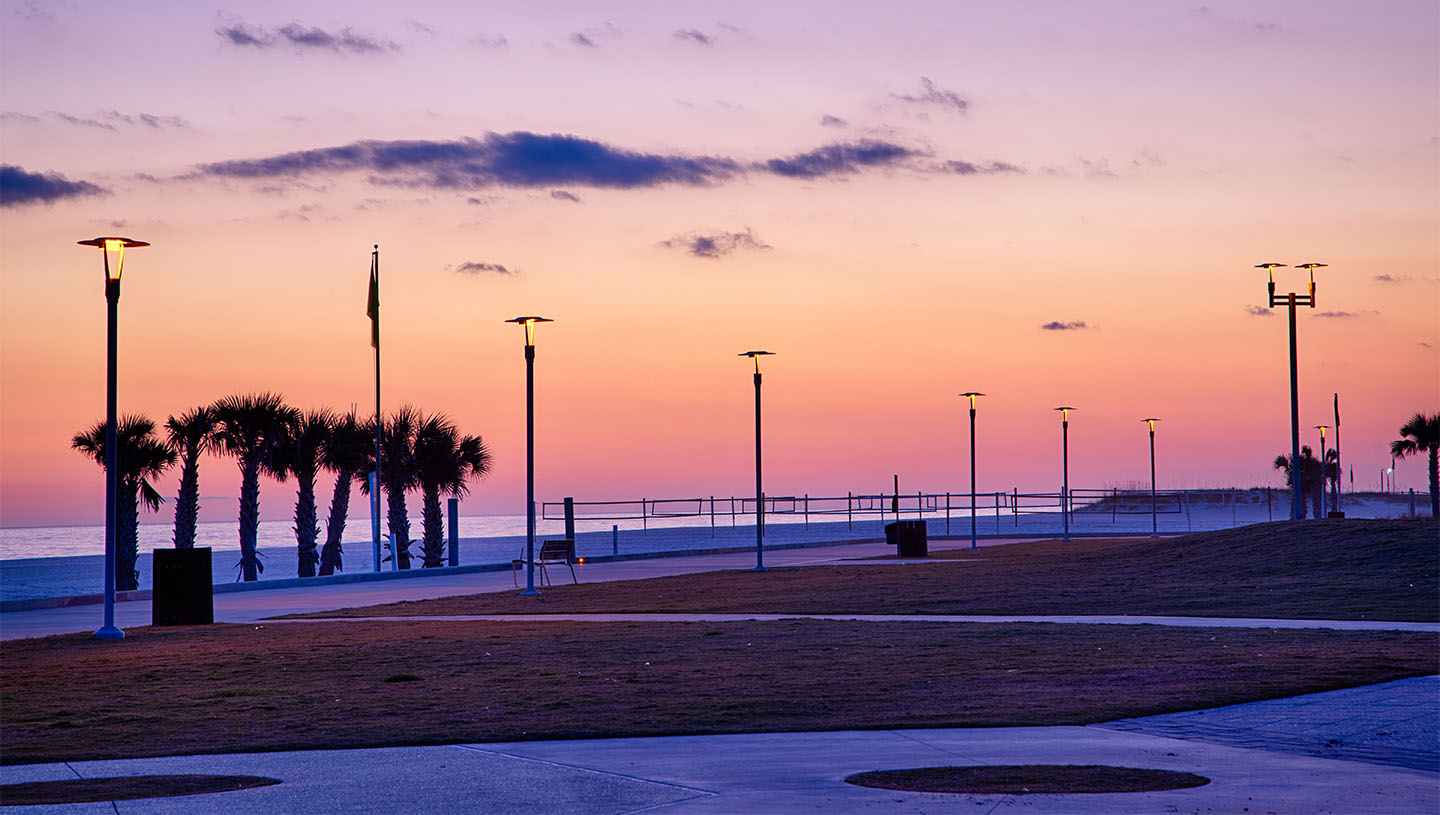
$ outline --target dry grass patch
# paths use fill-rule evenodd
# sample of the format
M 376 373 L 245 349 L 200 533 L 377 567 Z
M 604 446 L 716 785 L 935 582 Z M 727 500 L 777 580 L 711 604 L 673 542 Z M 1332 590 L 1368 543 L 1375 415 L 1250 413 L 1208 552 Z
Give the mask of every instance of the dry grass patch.
M 123 642 L 102 642 L 85 633 L 7 642 L 0 672 L 0 761 L 14 763 L 262 750 L 320 749 L 505 740 L 843 729 L 1080 724 L 1355 686 L 1434 672 L 1437 637 L 1418 634 L 1065 625 L 963 625 L 802 621 L 732 623 L 405 622 L 284 623 L 130 630 Z
M 760 574 L 745 570 L 546 588 L 539 597 L 523 597 L 516 591 L 390 604 L 301 616 L 380 616 L 595 612 L 729 612 L 911 614 L 1111 614 L 1440 621 L 1440 554 L 1435 523 L 1428 521 L 1371 521 L 1347 519 L 1266 524 L 1176 538 L 1062 542 L 1043 541 L 950 552 L 964 563 L 937 557 L 920 564 L 829 566 L 775 569 Z

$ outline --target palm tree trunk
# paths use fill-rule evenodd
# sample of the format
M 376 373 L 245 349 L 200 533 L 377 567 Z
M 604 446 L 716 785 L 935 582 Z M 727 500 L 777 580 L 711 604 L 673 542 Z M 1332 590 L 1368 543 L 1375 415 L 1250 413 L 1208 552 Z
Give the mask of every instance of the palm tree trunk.
M 1432 515 L 1432 519 L 1440 520 L 1440 448 L 1431 445 L 1428 452 L 1428 476 Z
M 337 570 L 343 570 L 341 540 L 347 519 L 351 485 L 353 474 L 343 471 L 337 473 L 326 525 L 326 540 L 322 548 L 319 569 L 319 573 L 322 577 L 331 575 Z
M 116 509 L 116 591 L 128 591 L 138 589 L 138 544 L 139 484 L 126 479 L 121 484 Z
M 188 549 L 194 547 L 198 517 L 198 451 L 188 452 L 183 465 L 179 492 L 177 496 L 175 512 L 174 546 L 178 549 Z
M 298 568 L 298 578 L 315 577 L 318 558 L 316 542 L 319 533 L 314 491 L 315 474 L 296 472 L 296 478 L 298 483 L 297 498 L 294 517 L 297 540 Z
M 252 582 L 258 580 L 258 574 L 263 571 L 263 565 L 259 563 L 257 548 L 257 536 L 259 517 L 259 486 L 258 482 L 260 462 L 257 455 L 253 460 L 242 460 L 240 464 L 242 473 L 242 480 L 239 507 L 239 542 L 241 550 L 241 559 L 239 563 L 244 582 Z
M 408 511 L 404 499 L 404 492 L 397 492 L 393 489 L 387 490 L 388 524 L 395 556 L 398 560 L 398 568 L 407 571 L 410 567 Z
M 422 547 L 424 569 L 444 566 L 443 556 L 442 515 L 438 486 L 427 486 L 423 489 L 423 542 Z

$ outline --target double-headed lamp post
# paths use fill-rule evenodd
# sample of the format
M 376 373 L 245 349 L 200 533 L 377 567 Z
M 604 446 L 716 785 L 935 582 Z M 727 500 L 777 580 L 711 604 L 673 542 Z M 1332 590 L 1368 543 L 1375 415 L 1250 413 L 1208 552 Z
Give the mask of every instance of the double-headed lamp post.
M 978 392 L 967 392 L 959 395 L 969 400 L 970 440 L 970 475 L 971 497 L 971 540 L 972 550 L 977 548 L 976 521 L 976 459 L 975 442 L 976 398 L 986 395 Z
M 756 515 L 756 565 L 752 571 L 766 571 L 763 562 L 763 535 L 764 513 L 763 508 L 764 496 L 762 484 L 761 406 L 761 397 L 762 377 L 759 366 L 759 356 L 774 355 L 774 352 L 760 350 L 743 352 L 737 355 L 752 358 L 756 367 L 753 376 L 755 392 L 755 443 Z
M 102 627 L 95 631 L 94 636 L 101 639 L 124 639 L 124 632 L 115 625 L 114 610 L 116 579 L 116 534 L 118 483 L 117 400 L 117 321 L 121 279 L 125 249 L 149 246 L 146 242 L 120 237 L 99 237 L 78 242 L 78 244 L 101 248 L 104 268 L 107 310 L 107 416 L 105 450 L 106 495 L 105 528 L 104 620 Z
M 1296 306 L 1316 307 L 1314 269 L 1326 267 L 1321 263 L 1299 263 L 1295 268 L 1306 269 L 1310 274 L 1308 294 L 1299 294 L 1292 292 L 1277 298 L 1273 269 L 1286 266 L 1280 263 L 1268 262 L 1255 266 L 1266 270 L 1269 277 L 1268 285 L 1269 307 L 1274 308 L 1281 305 L 1288 305 L 1289 319 L 1289 363 L 1291 402 L 1292 448 L 1291 467 L 1292 493 L 1292 521 L 1301 519 L 1303 511 L 1303 497 L 1301 481 L 1296 333 Z
M 526 559 L 527 586 L 521 595 L 536 595 L 540 593 L 534 586 L 534 549 L 536 522 L 534 494 L 534 379 L 533 375 L 535 354 L 534 337 L 535 324 L 554 320 L 535 316 L 524 316 L 505 321 L 520 324 L 524 327 L 525 337 L 524 356 L 526 363 L 527 483 L 527 542 Z
M 1062 412 L 1062 491 L 1060 505 L 1063 521 L 1063 530 L 1062 541 L 1067 542 L 1071 540 L 1069 532 L 1069 500 L 1068 477 L 1068 412 L 1078 409 L 1072 406 L 1061 406 L 1053 409 Z
M 1320 431 L 1320 438 L 1321 442 L 1320 446 L 1321 478 L 1321 500 L 1320 513 L 1317 517 L 1317 520 L 1324 518 L 1327 503 L 1326 496 L 1326 433 L 1330 426 L 1326 425 L 1313 426 Z
M 1158 537 L 1158 523 L 1156 489 L 1155 446 L 1155 422 L 1161 421 L 1159 418 L 1151 417 L 1140 420 L 1148 424 L 1149 430 L 1150 464 L 1150 477 L 1152 512 L 1152 537 Z

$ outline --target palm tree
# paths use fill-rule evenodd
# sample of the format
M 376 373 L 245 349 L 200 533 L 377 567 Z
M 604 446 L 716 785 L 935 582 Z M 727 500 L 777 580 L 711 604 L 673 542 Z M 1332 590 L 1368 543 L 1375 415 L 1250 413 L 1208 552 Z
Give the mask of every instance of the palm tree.
M 490 470 L 490 455 L 481 438 L 473 436 L 461 437 L 453 423 L 443 414 L 437 413 L 422 421 L 416 431 L 414 444 L 417 478 L 423 497 L 423 534 L 422 551 L 424 568 L 443 566 L 443 546 L 440 494 L 463 495 L 468 493 L 467 479 L 471 476 L 482 476 Z
M 157 511 L 164 499 L 150 482 L 175 462 L 175 453 L 154 434 L 155 423 L 143 415 L 130 415 L 119 421 L 116 428 L 117 482 L 115 543 L 116 549 L 116 590 L 125 591 L 138 589 L 138 519 L 141 500 L 150 511 Z M 107 454 L 106 444 L 107 422 L 103 421 L 72 437 L 71 445 L 105 467 Z
M 1309 500 L 1313 507 L 1314 517 L 1320 518 L 1320 505 L 1323 493 L 1323 477 L 1324 469 L 1320 461 L 1314 457 L 1312 448 L 1304 445 L 1301 449 L 1300 467 L 1302 498 L 1299 515 L 1303 520 L 1306 516 L 1305 501 Z M 1287 486 L 1294 485 L 1290 457 L 1285 455 L 1279 455 L 1273 462 L 1274 468 L 1285 472 Z
M 419 411 L 410 405 L 403 405 L 382 427 L 380 481 L 387 500 L 387 523 L 394 555 L 398 560 L 398 569 L 410 569 L 409 534 L 410 527 L 405 499 L 406 492 L 418 486 L 414 448 L 415 434 L 421 419 Z M 374 450 L 369 449 L 366 456 L 367 468 L 374 469 Z M 367 432 L 373 439 L 375 426 L 373 420 L 367 424 Z M 369 495 L 369 483 L 362 481 L 362 493 Z
M 294 514 L 298 561 L 298 578 L 314 577 L 319 556 L 316 544 L 319 532 L 315 493 L 315 479 L 322 465 L 322 454 L 328 444 L 335 418 L 330 411 L 323 409 L 309 412 L 300 417 L 278 458 L 281 465 L 297 481 L 297 497 Z
M 240 574 L 245 582 L 255 581 L 263 570 L 256 547 L 259 518 L 259 477 L 262 472 L 283 482 L 287 471 L 280 459 L 293 428 L 301 420 L 299 411 L 285 404 L 281 395 L 268 393 L 230 395 L 212 405 L 216 425 L 210 440 L 219 453 L 236 458 L 242 477 L 239 504 Z
M 352 482 L 359 476 L 369 459 L 373 435 L 359 420 L 353 408 L 349 413 L 335 419 L 328 442 L 322 450 L 321 465 L 336 475 L 326 526 L 326 539 L 320 554 L 319 574 L 324 577 L 343 569 L 341 540 L 346 522 Z
M 171 415 L 165 425 L 169 445 L 178 455 L 182 465 L 180 485 L 175 507 L 175 520 L 173 541 L 176 548 L 193 548 L 195 542 L 198 517 L 198 462 L 201 454 L 206 450 L 214 424 L 213 413 L 207 405 L 189 410 L 178 417 Z
M 1402 438 L 1391 442 L 1390 453 L 1397 458 L 1403 458 L 1425 452 L 1428 458 L 1428 482 L 1431 500 L 1432 518 L 1440 519 L 1440 414 L 1426 415 L 1418 412 L 1399 429 Z

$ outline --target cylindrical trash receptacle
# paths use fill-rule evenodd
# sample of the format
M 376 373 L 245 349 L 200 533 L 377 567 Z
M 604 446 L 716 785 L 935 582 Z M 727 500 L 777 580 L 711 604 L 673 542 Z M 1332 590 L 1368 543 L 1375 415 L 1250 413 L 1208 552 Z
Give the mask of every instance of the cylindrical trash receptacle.
M 928 538 L 926 522 L 922 520 L 908 520 L 894 522 L 885 526 L 887 542 L 897 546 L 897 557 L 926 557 L 928 553 Z
M 213 624 L 214 620 L 212 584 L 212 550 L 208 547 L 156 549 L 152 552 L 154 576 L 152 602 L 152 624 L 157 626 Z

